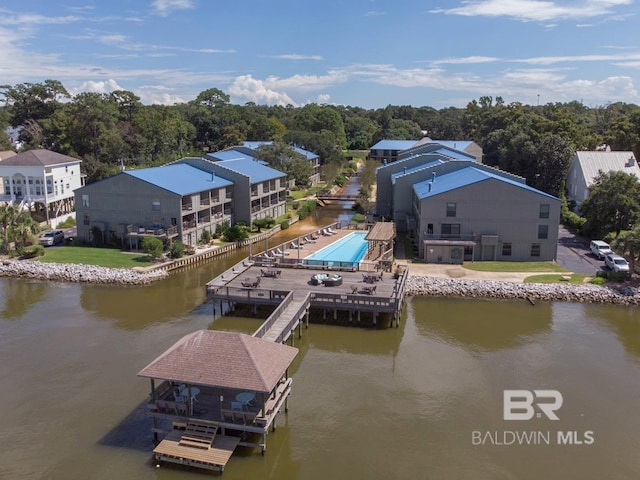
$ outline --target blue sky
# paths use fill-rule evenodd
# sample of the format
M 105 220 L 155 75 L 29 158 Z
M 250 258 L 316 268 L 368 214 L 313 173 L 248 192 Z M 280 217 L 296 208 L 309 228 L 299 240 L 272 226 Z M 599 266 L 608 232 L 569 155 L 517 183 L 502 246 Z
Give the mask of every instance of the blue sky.
M 83 91 L 108 92 L 118 88 L 133 91 L 145 104 L 187 102 L 207 88 L 218 88 L 230 95 L 232 103 L 289 104 L 299 106 L 310 102 L 377 108 L 392 105 L 431 106 L 438 109 L 453 106 L 463 107 L 470 101 L 486 95 L 527 104 L 580 101 L 591 108 L 618 101 L 640 104 L 640 41 L 638 0 L 435 0 L 227 0 L 29 0 L 22 2 L 0 2 L 0 20 L 0 84 L 38 83 L 48 78 L 60 80 L 73 95 Z

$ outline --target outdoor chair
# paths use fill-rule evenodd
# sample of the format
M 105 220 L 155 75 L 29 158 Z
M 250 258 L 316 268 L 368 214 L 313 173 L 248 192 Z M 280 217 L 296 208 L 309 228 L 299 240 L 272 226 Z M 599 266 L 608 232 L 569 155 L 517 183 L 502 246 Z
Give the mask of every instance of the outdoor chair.
M 283 252 L 282 248 L 278 247 L 275 251 L 283 256 L 291 255 L 290 254 L 290 252 L 284 251 Z
M 316 243 L 318 242 L 314 239 L 309 238 L 305 236 L 304 239 L 307 243 Z

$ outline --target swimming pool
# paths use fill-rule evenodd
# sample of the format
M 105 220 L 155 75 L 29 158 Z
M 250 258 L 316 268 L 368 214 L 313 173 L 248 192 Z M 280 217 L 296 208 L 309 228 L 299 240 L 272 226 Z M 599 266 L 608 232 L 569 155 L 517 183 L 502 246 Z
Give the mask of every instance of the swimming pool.
M 349 268 L 355 268 L 366 254 L 368 249 L 368 242 L 365 238 L 368 232 L 354 232 L 325 247 L 302 260 L 305 265 L 319 266 L 317 265 L 328 266 L 337 266 Z

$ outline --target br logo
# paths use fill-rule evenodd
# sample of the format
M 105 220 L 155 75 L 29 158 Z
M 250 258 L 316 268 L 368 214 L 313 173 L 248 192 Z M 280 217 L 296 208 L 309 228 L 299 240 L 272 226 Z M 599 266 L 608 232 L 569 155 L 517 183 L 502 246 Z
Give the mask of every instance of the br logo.
M 563 403 L 563 396 L 558 390 L 504 390 L 503 397 L 503 420 L 530 420 L 535 417 L 540 419 L 543 413 L 550 420 L 559 420 L 555 412 L 560 409 Z

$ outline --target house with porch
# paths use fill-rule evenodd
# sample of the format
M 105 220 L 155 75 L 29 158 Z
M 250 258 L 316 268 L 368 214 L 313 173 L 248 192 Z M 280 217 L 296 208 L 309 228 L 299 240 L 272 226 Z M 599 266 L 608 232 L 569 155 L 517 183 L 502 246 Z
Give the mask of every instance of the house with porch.
M 200 169 L 211 172 L 220 177 L 231 181 L 234 185 L 234 214 L 235 222 L 244 222 L 249 226 L 255 219 L 276 218 L 286 213 L 286 192 L 288 187 L 286 174 L 270 167 L 264 162 L 236 150 L 227 150 L 208 154 L 201 158 L 191 158 L 179 160 L 179 162 L 187 163 Z
M 81 160 L 45 149 L 38 149 L 22 152 L 12 156 L 8 156 L 0 161 L 0 174 L 3 184 L 3 192 L 0 196 L 0 201 L 21 205 L 32 210 L 35 217 L 42 221 L 47 221 L 73 212 L 75 207 L 74 192 L 82 186 L 83 180 L 80 170 Z
M 287 372 L 298 352 L 297 348 L 242 333 L 207 330 L 200 330 L 185 336 L 140 371 L 137 376 L 150 379 L 150 395 L 147 408 L 155 438 L 161 440 L 153 451 L 156 460 L 222 471 L 237 445 L 266 449 L 266 437 L 270 428 L 275 430 L 275 422 L 279 414 L 287 411 L 292 381 Z
M 530 187 L 526 183 L 475 164 L 468 165 L 415 183 L 412 187 L 412 201 L 413 215 L 410 224 L 415 226 L 410 233 L 417 244 L 420 258 L 433 263 L 460 263 L 467 261 L 550 261 L 556 258 L 560 212 L 560 199 Z
M 632 151 L 577 151 L 574 156 L 567 173 L 566 182 L 566 186 L 567 198 L 574 201 L 578 207 L 589 195 L 590 188 L 593 184 L 594 179 L 598 176 L 600 172 L 605 173 L 614 171 L 618 171 L 634 175 L 640 180 L 640 168 L 636 159 Z
M 124 245 L 136 249 L 144 236 L 152 236 L 166 241 L 179 240 L 188 245 L 195 245 L 206 231 L 214 233 L 218 225 L 234 222 L 233 206 L 234 188 L 233 182 L 184 162 L 157 167 L 126 171 L 78 189 L 75 193 L 76 206 L 77 239 L 87 242 L 94 240 L 94 235 L 101 235 L 103 243 L 115 237 Z

